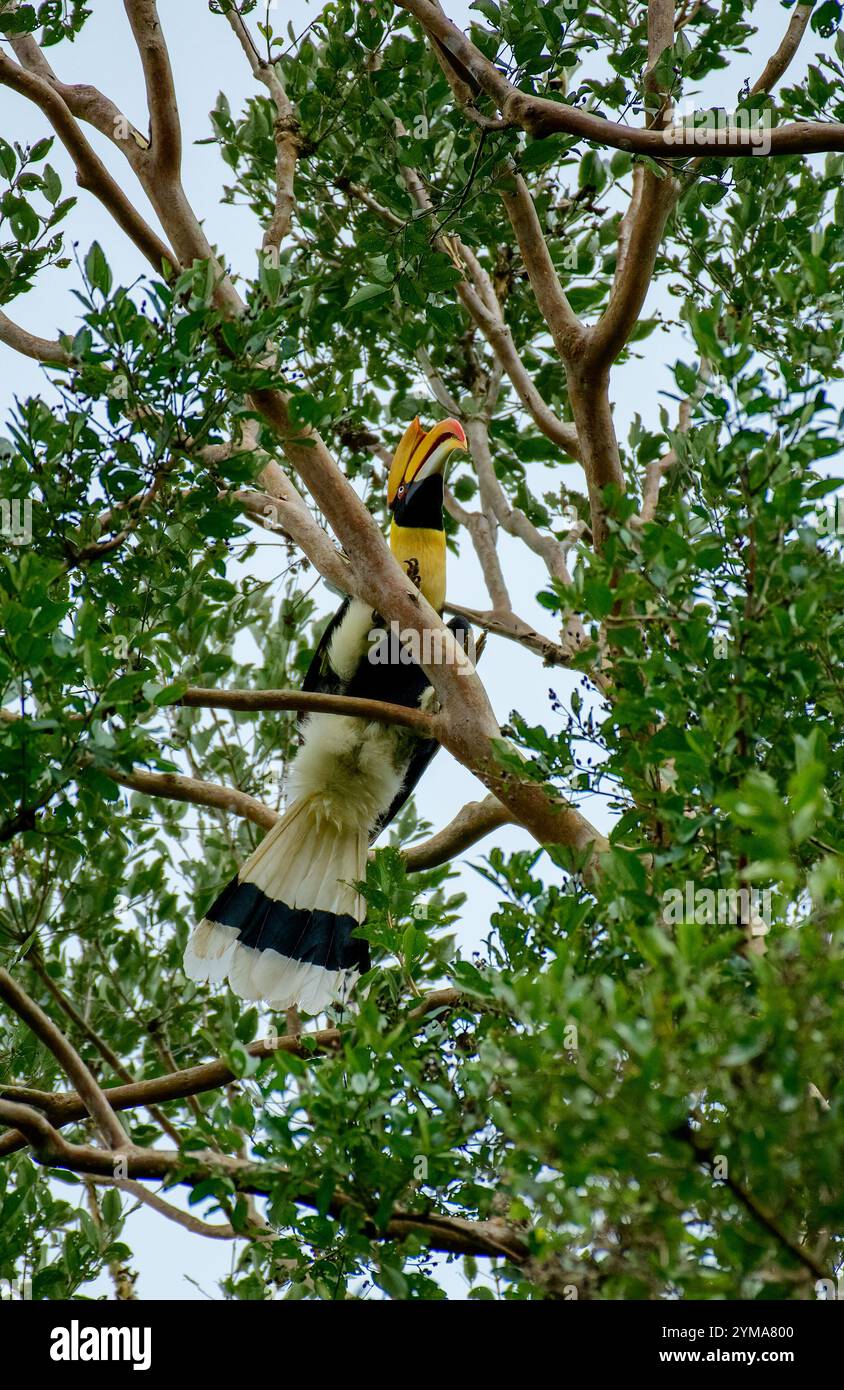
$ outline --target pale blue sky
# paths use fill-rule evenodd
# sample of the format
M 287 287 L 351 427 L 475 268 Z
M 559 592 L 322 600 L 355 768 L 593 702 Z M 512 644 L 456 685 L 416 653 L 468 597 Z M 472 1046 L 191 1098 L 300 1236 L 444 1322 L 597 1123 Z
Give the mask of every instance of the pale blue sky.
M 220 206 L 219 193 L 229 174 L 213 146 L 190 147 L 210 134 L 208 113 L 222 89 L 236 111 L 255 89 L 246 61 L 225 20 L 208 12 L 206 0 L 159 0 L 159 10 L 173 60 L 185 134 L 185 184 L 212 242 L 219 243 L 235 268 L 251 275 L 261 233 L 248 209 Z M 231 1265 L 231 1245 L 201 1240 L 146 1210 L 131 1219 L 127 1236 L 136 1253 L 141 1298 L 200 1298 L 188 1274 L 211 1296 L 217 1296 L 216 1280 Z M 93 13 L 77 43 L 52 50 L 49 56 L 65 82 L 94 82 L 112 95 L 137 127 L 146 129 L 143 83 L 128 26 L 119 0 L 88 0 Z M 567 696 L 575 682 L 566 672 L 542 670 L 536 659 L 513 644 L 492 639 L 481 669 L 495 708 L 503 721 L 515 706 L 530 722 L 548 721 L 548 685 Z M 616 372 L 612 390 L 621 438 L 637 411 L 651 428 L 657 425 L 661 391 L 674 392 L 671 366 L 678 355 L 692 361 L 694 353 L 678 332 L 656 334 L 643 345 L 645 355 Z M 127 284 L 147 272 L 147 266 L 96 201 L 82 192 L 68 225 L 83 257 L 94 238 L 104 246 L 117 280 Z M 788 15 L 775 0 L 764 0 L 756 9 L 764 31 L 726 74 L 717 74 L 707 82 L 700 103 L 731 107 L 745 78 L 755 79 L 783 32 Z M 40 276 L 36 289 L 7 308 L 29 330 L 52 338 L 59 331 L 73 331 L 78 306 L 69 291 L 70 276 L 53 269 Z M 417 799 L 422 814 L 439 827 L 466 801 L 483 793 L 473 778 L 442 752 L 421 786 Z M 545 575 L 541 564 L 519 544 L 503 536 L 501 551 L 516 610 L 542 630 L 550 632 L 550 615 L 534 601 Z M 480 943 L 497 900 L 490 886 L 469 869 L 460 874 L 469 897 L 460 942 L 468 950 Z M 47 132 L 43 116 L 24 101 L 0 87 L 0 133 L 7 139 L 33 142 Z M 38 390 L 44 377 L 36 365 L 0 346 L 0 405 Z M 460 561 L 451 563 L 449 591 L 470 607 L 489 606 L 475 558 L 466 544 Z M 273 22 L 281 29 L 289 19 L 298 33 L 312 20 L 321 6 L 292 0 L 271 6 Z M 138 201 L 153 222 L 154 217 L 127 167 L 109 144 L 92 132 L 90 137 L 117 177 L 134 185 Z M 70 193 L 74 182 L 68 158 L 57 142 L 50 157 Z M 494 841 L 509 850 L 533 844 L 526 833 L 507 828 Z M 264 578 L 276 570 L 267 549 L 260 549 L 251 570 Z M 804 73 L 807 57 L 820 42 L 810 34 L 805 53 L 789 75 L 789 83 Z M 456 1269 L 445 1277 L 451 1298 L 463 1297 L 463 1281 Z M 594 800 L 586 811 L 601 830 L 609 827 L 602 805 Z M 673 302 L 654 291 L 645 310 L 650 315 L 658 305 L 672 314 Z M 457 23 L 464 22 L 469 7 L 462 1 L 444 6 Z M 581 490 L 585 486 L 578 466 L 571 465 L 567 481 Z M 107 1277 L 85 1291 L 111 1295 Z M 466 857 L 478 863 L 483 851 L 480 846 Z M 548 486 L 548 475 L 539 470 L 538 483 Z

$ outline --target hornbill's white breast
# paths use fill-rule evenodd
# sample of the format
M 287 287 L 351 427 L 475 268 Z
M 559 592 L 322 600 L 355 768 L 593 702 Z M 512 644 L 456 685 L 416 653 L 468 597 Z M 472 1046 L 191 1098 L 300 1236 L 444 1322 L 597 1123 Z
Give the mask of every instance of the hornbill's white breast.
M 318 797 L 322 814 L 341 824 L 358 826 L 369 832 L 396 797 L 415 739 L 403 729 L 353 717 L 318 713 L 307 716 L 302 725 L 302 743 L 290 775 L 290 797 Z M 347 686 L 372 652 L 373 613 L 371 607 L 358 600 L 351 601 L 328 646 L 328 662 L 343 686 Z

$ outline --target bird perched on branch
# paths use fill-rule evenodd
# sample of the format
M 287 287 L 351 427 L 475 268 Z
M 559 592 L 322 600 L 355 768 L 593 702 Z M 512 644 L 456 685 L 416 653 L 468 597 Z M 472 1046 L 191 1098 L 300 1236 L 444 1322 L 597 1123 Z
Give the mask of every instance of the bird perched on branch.
M 437 749 L 437 743 L 398 726 L 342 715 L 315 713 L 301 719 L 301 745 L 292 768 L 286 812 L 207 911 L 188 943 L 183 964 L 187 975 L 197 981 L 228 981 L 237 995 L 283 1010 L 294 1006 L 315 1015 L 334 1000 L 345 1001 L 359 975 L 369 968 L 368 945 L 352 935 L 363 919 L 366 905 L 354 885 L 365 878 L 368 846 L 403 806 Z M 408 427 L 397 448 L 388 477 L 387 501 L 391 514 L 390 544 L 393 554 L 438 614 L 445 601 L 446 546 L 443 525 L 443 470 L 453 450 L 467 448 L 460 422 L 447 418 L 425 433 L 417 419 Z M 413 707 L 425 706 L 433 692 L 421 666 L 383 640 L 382 620 L 363 601 L 347 597 L 325 630 L 303 683 L 303 689 L 368 698 Z M 470 628 L 460 617 L 448 624 L 463 648 Z

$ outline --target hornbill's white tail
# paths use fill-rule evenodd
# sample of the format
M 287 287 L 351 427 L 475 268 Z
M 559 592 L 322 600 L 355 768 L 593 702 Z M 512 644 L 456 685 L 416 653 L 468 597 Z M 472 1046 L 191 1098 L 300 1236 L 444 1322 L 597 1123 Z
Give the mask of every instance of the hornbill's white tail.
M 368 967 L 367 944 L 351 935 L 364 918 L 364 904 L 355 886 L 364 878 L 371 830 L 399 792 L 404 769 L 395 763 L 395 730 L 345 717 L 318 715 L 308 718 L 304 742 L 291 773 L 293 799 L 287 811 L 208 910 L 191 939 L 185 955 L 185 971 L 192 980 L 221 981 L 227 977 L 233 990 L 244 999 L 267 1001 L 272 1008 L 285 1009 L 295 1004 L 310 1014 L 321 1012 L 333 1000 L 345 1000 L 359 974 Z

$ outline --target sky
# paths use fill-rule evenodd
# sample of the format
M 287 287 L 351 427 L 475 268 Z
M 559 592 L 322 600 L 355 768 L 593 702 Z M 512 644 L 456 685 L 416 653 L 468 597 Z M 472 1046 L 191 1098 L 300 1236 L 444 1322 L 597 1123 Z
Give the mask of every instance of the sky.
M 212 241 L 224 248 L 235 269 L 251 274 L 261 234 L 249 209 L 219 205 L 220 191 L 229 174 L 213 145 L 190 146 L 211 134 L 208 114 L 222 89 L 235 112 L 256 90 L 247 62 L 225 20 L 209 13 L 206 0 L 159 0 L 159 12 L 171 53 L 184 130 L 186 190 Z M 130 1219 L 125 1238 L 134 1248 L 140 1298 L 186 1299 L 219 1296 L 215 1281 L 231 1267 L 232 1243 L 204 1241 L 145 1209 Z M 49 55 L 64 82 L 92 82 L 111 94 L 138 129 L 147 129 L 142 76 L 122 5 L 116 0 L 87 0 L 93 14 L 76 43 L 61 45 Z M 618 435 L 623 441 L 634 415 L 640 412 L 647 427 L 656 428 L 660 403 L 676 411 L 669 398 L 676 393 L 671 367 L 677 357 L 693 362 L 695 353 L 678 328 L 655 334 L 640 347 L 640 354 L 615 373 L 612 391 Z M 501 722 L 516 707 L 529 722 L 549 722 L 549 684 L 565 699 L 576 684 L 569 672 L 541 669 L 536 658 L 511 642 L 491 639 L 480 670 Z M 711 75 L 696 102 L 731 107 L 746 77 L 753 81 L 783 34 L 788 15 L 775 0 L 764 0 L 756 7 L 762 30 L 726 74 Z M 102 243 L 117 281 L 129 284 L 148 268 L 96 200 L 81 192 L 68 226 L 83 258 L 93 240 Z M 48 269 L 27 296 L 17 299 L 7 311 L 29 331 L 47 337 L 74 330 L 78 308 L 65 272 Z M 535 845 L 528 833 L 508 827 L 468 853 L 457 883 L 469 896 L 459 940 L 464 951 L 479 947 L 498 899 L 494 889 L 471 868 L 494 843 L 509 851 Z M 483 787 L 443 751 L 416 793 L 419 810 L 438 829 L 467 801 L 483 795 Z M 551 616 L 535 600 L 546 579 L 543 565 L 520 543 L 502 534 L 500 552 L 517 613 L 554 638 Z M 0 345 L 0 408 L 5 416 L 13 398 L 43 390 L 44 377 L 39 366 Z M 32 144 L 47 132 L 45 120 L 33 106 L 0 87 L 0 136 Z M 459 559 L 449 558 L 449 592 L 470 608 L 490 606 L 476 560 L 467 542 Z M 272 0 L 270 17 L 275 28 L 303 31 L 322 7 L 303 0 Z M 131 186 L 139 206 L 154 225 L 154 214 L 124 161 L 104 139 L 88 129 L 89 138 L 117 177 Z M 75 181 L 70 162 L 57 141 L 49 157 L 70 194 Z M 810 33 L 803 52 L 788 74 L 789 85 L 800 79 L 819 40 Z M 262 546 L 249 568 L 258 579 L 277 571 L 270 551 Z M 582 808 L 601 832 L 612 822 L 603 803 L 594 798 Z M 672 301 L 660 289 L 652 290 L 644 314 L 673 313 Z M 443 1277 L 451 1298 L 466 1296 L 458 1266 L 452 1266 Z M 465 24 L 470 7 L 462 0 L 444 6 L 456 23 Z M 580 467 L 572 463 L 562 480 L 579 490 L 586 490 Z M 110 1280 L 105 1276 L 84 1290 L 88 1296 L 111 1296 Z M 536 464 L 538 486 L 547 486 L 549 476 Z M 337 601 L 325 594 L 326 611 Z M 185 1201 L 171 1192 L 167 1200 Z

